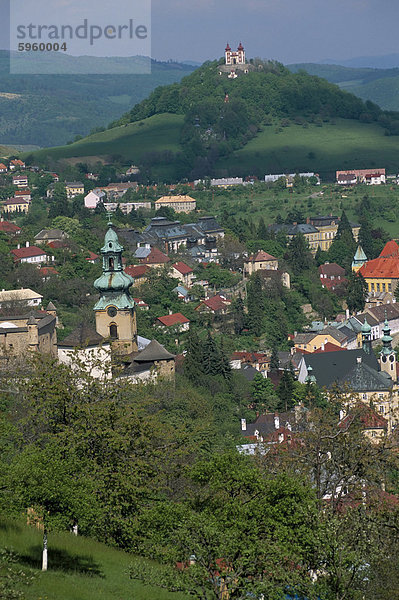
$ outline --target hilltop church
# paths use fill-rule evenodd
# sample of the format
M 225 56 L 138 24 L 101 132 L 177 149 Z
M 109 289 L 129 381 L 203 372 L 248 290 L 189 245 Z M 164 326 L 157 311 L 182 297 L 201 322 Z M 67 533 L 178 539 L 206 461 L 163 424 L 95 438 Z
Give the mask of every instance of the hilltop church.
M 225 64 L 219 66 L 219 75 L 228 74 L 229 79 L 235 79 L 242 74 L 246 74 L 250 71 L 256 70 L 254 66 L 246 62 L 245 51 L 241 41 L 236 51 L 233 51 L 228 43 L 227 44 L 225 50 Z

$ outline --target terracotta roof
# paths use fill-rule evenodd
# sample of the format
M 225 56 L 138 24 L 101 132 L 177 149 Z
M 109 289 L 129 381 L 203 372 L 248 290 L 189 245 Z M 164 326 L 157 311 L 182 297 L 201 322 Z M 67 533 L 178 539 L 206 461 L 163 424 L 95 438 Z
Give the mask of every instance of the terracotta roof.
M 359 269 L 359 273 L 365 278 L 385 278 L 399 279 L 399 256 L 392 256 L 390 257 L 379 257 L 375 259 L 371 260 L 366 263 Z
M 183 262 L 180 261 L 173 264 L 173 268 L 174 268 L 178 271 L 183 275 L 186 275 L 193 272 L 193 269 L 187 265 Z
M 16 225 L 13 223 L 5 221 L 0 221 L 0 231 L 7 233 L 16 233 L 21 231 L 21 228 Z
M 30 246 L 28 247 L 24 247 L 19 249 L 15 249 L 11 250 L 11 252 L 17 260 L 22 259 L 20 258 L 25 258 L 37 256 L 46 256 L 46 253 L 41 249 L 35 246 Z
M 393 240 L 392 240 L 388 242 L 387 242 L 380 254 L 379 257 L 394 257 L 394 256 L 398 257 L 399 255 L 399 247 L 397 243 Z
M 273 256 L 262 250 L 259 250 L 257 254 L 250 257 L 249 260 L 255 262 L 278 260 L 277 258 Z
M 14 205 L 21 204 L 25 205 L 26 204 L 30 204 L 30 202 L 28 199 L 20 198 L 14 198 L 16 197 L 9 199 L 4 202 L 5 205 Z
M 50 267 L 43 267 L 39 269 L 39 274 L 44 276 L 53 275 L 57 275 L 58 273 L 58 272 L 54 267 L 48 266 Z
M 95 260 L 99 259 L 99 255 L 96 254 L 90 251 L 88 251 L 89 256 L 87 257 L 86 258 L 87 261 Z
M 228 306 L 222 299 L 219 295 L 216 295 L 204 301 L 198 306 L 204 305 L 206 306 L 213 311 L 223 310 L 224 309 Z
M 171 259 L 165 254 L 155 247 L 152 247 L 150 252 L 147 257 L 139 259 L 142 264 L 164 264 L 170 262 Z
M 354 414 L 349 414 L 340 421 L 339 426 L 340 428 L 344 429 L 348 428 L 355 419 L 359 419 L 363 427 L 367 429 L 378 428 L 387 429 L 388 425 L 387 420 L 370 407 L 360 407 L 358 415 Z
M 16 190 L 14 193 L 14 195 L 15 197 L 27 195 L 31 195 L 31 191 L 28 189 L 24 190 Z
M 125 273 L 126 273 L 134 278 L 138 278 L 143 276 L 149 272 L 150 271 L 150 267 L 146 265 L 131 265 L 126 267 L 125 268 Z
M 324 351 L 321 347 L 315 351 L 313 352 L 315 353 L 328 352 L 345 351 L 348 349 L 344 348 L 343 348 L 330 342 L 326 342 L 328 343 L 324 344 Z
M 175 314 L 168 315 L 160 317 L 159 316 L 157 320 L 161 322 L 163 326 L 172 326 L 178 324 L 183 324 L 188 323 L 190 322 L 188 318 L 186 318 L 183 314 L 179 313 L 175 313 Z

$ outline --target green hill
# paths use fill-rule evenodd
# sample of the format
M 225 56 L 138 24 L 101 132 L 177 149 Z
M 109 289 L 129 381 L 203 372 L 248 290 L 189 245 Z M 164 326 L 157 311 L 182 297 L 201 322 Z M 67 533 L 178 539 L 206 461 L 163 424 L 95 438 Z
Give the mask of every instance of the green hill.
M 65 147 L 49 149 L 34 154 L 34 161 L 67 159 L 71 161 L 79 157 L 82 161 L 109 160 L 116 156 L 124 163 L 135 162 L 142 166 L 149 177 L 167 179 L 196 178 L 214 174 L 227 174 L 250 173 L 260 176 L 268 171 L 304 168 L 329 173 L 342 166 L 358 167 L 384 160 L 384 165 L 393 167 L 398 163 L 394 141 L 388 138 L 399 131 L 399 113 L 386 113 L 373 103 L 363 101 L 326 80 L 303 72 L 293 73 L 279 63 L 256 61 L 254 71 L 233 80 L 219 74 L 217 61 L 205 64 L 178 83 L 157 88 L 143 101 L 111 125 L 108 130 Z
M 14 521 L 0 520 L 0 548 L 7 548 L 17 554 L 17 560 L 15 568 L 35 577 L 31 586 L 21 585 L 14 592 L 21 591 L 27 600 L 91 600 L 95 599 L 100 600 L 148 600 L 185 600 L 185 595 L 178 593 L 174 593 L 130 579 L 128 574 L 129 566 L 135 561 L 135 557 L 119 550 L 113 549 L 90 539 L 66 533 L 50 533 L 48 549 L 49 570 L 43 574 L 40 569 L 42 535 L 35 529 Z
M 293 72 L 297 72 L 303 70 L 312 75 L 325 78 L 330 82 L 335 83 L 342 89 L 354 94 L 364 100 L 369 100 L 377 104 L 384 110 L 399 111 L 399 68 L 384 69 L 368 68 L 354 68 L 337 65 L 306 63 L 289 65 L 287 66 Z
M 165 63 L 152 61 L 152 73 L 148 75 L 137 75 L 126 73 L 132 58 L 101 58 L 105 69 L 109 69 L 111 64 L 114 74 L 68 75 L 9 75 L 9 52 L 0 51 L 0 145 L 32 145 L 38 147 L 46 147 L 64 144 L 78 136 L 83 136 L 97 128 L 105 128 L 109 122 L 117 118 L 125 111 L 148 96 L 158 86 L 162 86 L 178 81 L 185 75 L 192 72 L 194 67 L 177 63 Z M 84 67 L 84 61 L 79 57 L 68 57 L 68 60 L 74 62 L 74 67 Z M 51 57 L 51 61 L 65 59 L 66 57 Z

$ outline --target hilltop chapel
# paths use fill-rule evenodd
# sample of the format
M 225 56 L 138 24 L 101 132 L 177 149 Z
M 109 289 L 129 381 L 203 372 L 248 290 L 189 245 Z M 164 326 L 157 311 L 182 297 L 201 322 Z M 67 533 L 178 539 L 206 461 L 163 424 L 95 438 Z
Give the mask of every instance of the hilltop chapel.
M 232 79 L 236 79 L 240 74 L 246 74 L 250 71 L 255 70 L 254 66 L 246 62 L 245 51 L 241 41 L 236 51 L 233 52 L 228 42 L 225 49 L 225 64 L 219 66 L 219 73 L 220 75 L 228 73 L 228 78 Z

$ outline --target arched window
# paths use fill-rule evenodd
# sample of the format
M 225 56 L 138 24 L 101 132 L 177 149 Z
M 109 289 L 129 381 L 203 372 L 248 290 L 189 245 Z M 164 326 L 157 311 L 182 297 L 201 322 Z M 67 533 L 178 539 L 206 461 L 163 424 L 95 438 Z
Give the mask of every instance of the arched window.
M 112 270 L 114 269 L 114 258 L 110 257 L 109 260 L 109 269 Z
M 118 336 L 117 325 L 113 323 L 114 324 L 110 324 L 109 328 L 110 334 L 110 338 L 113 339 L 118 339 Z

